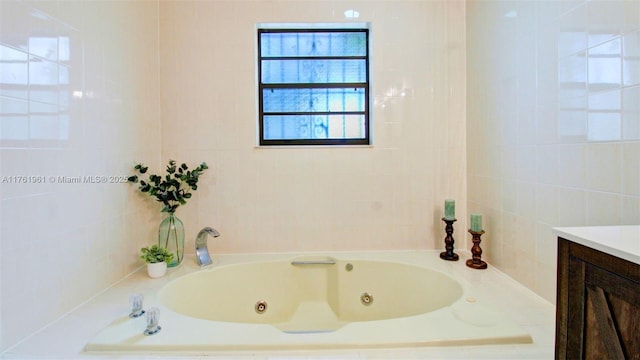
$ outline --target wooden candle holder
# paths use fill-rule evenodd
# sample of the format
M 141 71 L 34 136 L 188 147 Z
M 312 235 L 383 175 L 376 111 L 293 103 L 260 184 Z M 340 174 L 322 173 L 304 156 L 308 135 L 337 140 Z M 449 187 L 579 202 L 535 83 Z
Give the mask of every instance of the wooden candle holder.
M 471 230 L 467 231 L 472 235 L 472 239 L 473 245 L 471 251 L 472 255 L 472 259 L 468 259 L 466 262 L 466 266 L 476 269 L 487 269 L 487 263 L 481 259 L 482 250 L 480 246 L 481 237 L 485 232 L 482 230 L 478 232 Z
M 444 240 L 445 244 L 445 252 L 440 253 L 440 258 L 445 260 L 454 261 L 459 260 L 459 256 L 453 252 L 454 246 L 454 241 L 453 234 L 454 230 L 453 227 L 453 223 L 458 219 L 447 219 L 443 217 L 442 219 L 446 224 L 445 228 L 446 236 Z

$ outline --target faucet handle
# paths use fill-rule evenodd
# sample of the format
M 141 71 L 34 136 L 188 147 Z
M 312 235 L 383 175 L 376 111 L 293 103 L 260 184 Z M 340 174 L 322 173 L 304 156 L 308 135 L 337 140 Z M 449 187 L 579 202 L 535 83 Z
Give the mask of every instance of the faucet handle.
M 158 307 L 153 307 L 148 309 L 146 319 L 147 327 L 145 331 L 144 330 L 144 335 L 150 336 L 155 334 L 159 332 L 162 328 L 158 325 L 159 321 L 160 311 Z
M 132 309 L 129 315 L 130 318 L 136 318 L 144 314 L 145 312 L 143 309 L 143 302 L 144 298 L 143 294 L 137 293 L 130 296 L 130 304 Z

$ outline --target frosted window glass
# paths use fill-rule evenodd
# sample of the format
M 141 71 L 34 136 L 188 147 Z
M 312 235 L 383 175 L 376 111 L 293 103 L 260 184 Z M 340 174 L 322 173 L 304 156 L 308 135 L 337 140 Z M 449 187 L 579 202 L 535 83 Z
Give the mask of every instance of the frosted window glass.
M 365 60 L 262 60 L 262 82 L 266 84 L 291 83 L 332 83 L 355 82 L 366 82 L 366 64 Z
M 263 106 L 264 112 L 325 112 L 336 111 L 341 112 L 364 111 L 364 89 L 313 89 L 267 89 L 263 90 Z
M 278 140 L 283 139 L 287 140 L 308 139 L 338 139 L 359 138 L 363 137 L 366 129 L 363 115 L 334 115 L 330 116 L 322 115 L 284 115 L 280 116 L 265 116 L 264 123 L 265 133 L 264 135 L 266 140 Z
M 258 61 L 259 67 L 260 145 L 276 145 L 301 144 L 320 145 L 343 144 L 369 144 L 368 102 L 369 90 L 368 65 L 368 29 L 347 29 L 343 30 L 329 29 L 322 30 L 296 29 L 266 29 L 258 31 L 259 50 Z
M 366 45 L 367 39 L 367 35 L 364 31 L 360 32 L 345 32 L 341 31 L 331 32 L 299 32 L 285 32 L 261 33 L 261 57 L 326 56 L 332 55 L 337 56 L 366 56 L 367 52 Z

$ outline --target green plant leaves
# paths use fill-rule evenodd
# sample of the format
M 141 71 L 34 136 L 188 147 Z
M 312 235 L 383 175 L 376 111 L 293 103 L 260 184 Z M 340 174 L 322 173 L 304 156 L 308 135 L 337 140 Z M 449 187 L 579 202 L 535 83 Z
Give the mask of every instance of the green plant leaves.
M 140 258 L 144 260 L 145 262 L 150 263 L 154 263 L 165 262 L 169 263 L 173 258 L 174 254 L 169 252 L 164 248 L 154 244 L 150 247 L 140 248 L 141 254 Z
M 149 168 L 141 164 L 136 164 L 134 168 L 136 170 L 140 173 L 143 174 L 147 172 L 148 169 Z
M 149 193 L 149 195 L 155 197 L 157 201 L 163 204 L 162 212 L 174 213 L 180 205 L 185 205 L 187 201 L 193 195 L 188 191 L 196 191 L 199 177 L 208 167 L 205 162 L 202 163 L 192 171 L 189 171 L 189 167 L 183 162 L 178 168 L 174 160 L 170 160 L 166 167 L 166 173 L 163 177 L 156 174 L 150 174 L 147 181 L 140 180 L 137 175 L 128 176 L 128 181 L 134 183 L 140 183 L 139 190 L 144 193 Z M 145 174 L 149 168 L 141 164 L 135 164 L 134 169 L 140 174 Z

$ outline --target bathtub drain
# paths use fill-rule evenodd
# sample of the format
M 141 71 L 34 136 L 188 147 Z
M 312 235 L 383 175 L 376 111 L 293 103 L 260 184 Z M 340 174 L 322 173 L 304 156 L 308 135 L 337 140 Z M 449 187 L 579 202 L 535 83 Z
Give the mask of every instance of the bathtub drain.
M 266 301 L 262 300 L 259 300 L 255 305 L 255 309 L 256 313 L 261 314 L 265 312 L 267 308 L 267 304 Z

